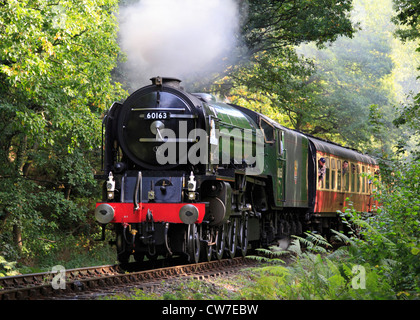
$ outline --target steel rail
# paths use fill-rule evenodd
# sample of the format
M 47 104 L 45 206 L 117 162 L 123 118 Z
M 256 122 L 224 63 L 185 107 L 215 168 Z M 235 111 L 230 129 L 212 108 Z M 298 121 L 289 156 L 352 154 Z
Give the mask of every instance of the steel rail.
M 125 272 L 119 265 L 112 265 L 66 270 L 65 277 L 65 288 L 54 289 L 52 282 L 57 273 L 48 272 L 6 277 L 0 278 L 0 300 L 20 300 L 59 299 L 83 292 L 87 292 L 109 287 L 133 284 L 148 287 L 159 281 L 171 278 L 176 278 L 188 276 L 195 276 L 199 278 L 211 272 L 221 273 L 228 272 L 229 269 L 249 264 L 249 259 L 241 258 L 219 260 L 194 264 L 181 265 L 148 270 L 129 272 Z

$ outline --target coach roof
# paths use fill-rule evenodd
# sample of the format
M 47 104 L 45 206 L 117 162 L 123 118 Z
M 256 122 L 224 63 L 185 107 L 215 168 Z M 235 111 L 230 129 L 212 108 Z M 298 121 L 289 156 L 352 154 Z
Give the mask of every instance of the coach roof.
M 350 160 L 359 161 L 365 163 L 374 165 L 376 162 L 371 156 L 361 153 L 353 149 L 347 148 L 331 142 L 324 140 L 319 139 L 309 135 L 306 135 L 308 139 L 312 142 L 315 147 L 317 151 L 320 151 Z

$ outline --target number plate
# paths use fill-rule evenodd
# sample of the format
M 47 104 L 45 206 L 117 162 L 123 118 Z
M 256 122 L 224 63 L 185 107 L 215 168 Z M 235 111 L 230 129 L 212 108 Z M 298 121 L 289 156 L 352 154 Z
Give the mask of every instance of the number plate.
M 144 114 L 144 119 L 151 120 L 163 120 L 171 118 L 169 112 L 160 112 L 155 111 L 157 112 L 148 112 Z

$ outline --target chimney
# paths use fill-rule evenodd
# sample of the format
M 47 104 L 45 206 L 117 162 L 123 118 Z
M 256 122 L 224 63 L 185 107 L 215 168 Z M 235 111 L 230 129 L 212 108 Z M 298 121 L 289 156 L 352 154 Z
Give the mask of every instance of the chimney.
M 181 89 L 180 83 L 182 81 L 176 78 L 166 77 L 161 77 L 157 76 L 150 79 L 152 82 L 152 84 L 159 86 L 163 85 L 172 87 L 177 89 Z

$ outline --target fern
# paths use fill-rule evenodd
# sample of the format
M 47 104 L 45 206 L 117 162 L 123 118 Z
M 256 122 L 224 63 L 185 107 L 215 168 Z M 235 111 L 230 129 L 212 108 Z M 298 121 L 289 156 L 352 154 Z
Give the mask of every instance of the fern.
M 354 244 L 354 240 L 343 233 L 335 230 L 331 229 L 331 232 L 334 233 L 333 239 L 334 241 L 343 243 L 345 245 L 352 245 Z
M 302 255 L 302 249 L 300 244 L 300 240 L 298 237 L 292 236 L 293 237 L 297 238 L 293 240 L 292 240 L 290 245 L 289 246 L 287 250 L 288 251 L 291 253 L 295 254 L 295 256 L 299 256 L 298 257 Z
M 331 252 L 332 245 L 320 234 L 307 232 L 302 236 L 292 236 L 292 240 L 286 251 L 275 246 L 268 249 L 259 249 L 258 253 L 265 255 L 256 259 L 263 261 L 275 262 L 277 259 L 283 263 L 279 258 L 289 254 L 293 262 L 285 266 L 267 265 L 260 271 L 253 271 L 253 282 L 246 293 L 250 298 L 267 299 L 358 299 L 408 298 L 419 297 L 412 291 L 393 291 L 392 286 L 402 287 L 407 282 L 414 280 L 410 278 L 398 279 L 392 282 L 388 279 L 395 271 L 402 267 L 401 262 L 397 260 L 394 251 L 399 247 L 391 241 L 391 236 L 381 234 L 375 229 L 368 225 L 371 221 L 363 222 L 363 228 L 357 230 L 359 226 L 352 224 L 353 229 L 356 233 L 371 237 L 370 241 L 345 234 L 332 230 L 334 241 L 345 245 Z M 353 280 L 355 276 L 353 269 L 355 265 L 362 265 L 365 269 L 366 289 L 353 289 Z M 375 253 L 380 250 L 386 250 L 387 254 L 376 256 L 375 264 L 371 264 L 372 259 L 368 259 L 367 252 Z
M 259 262 L 267 262 L 277 264 L 282 264 L 286 263 L 282 260 L 278 258 L 288 252 L 284 251 L 276 251 L 263 248 L 260 248 L 255 250 L 261 254 L 262 255 L 251 255 L 246 257 L 252 259 L 253 259 Z
M 328 248 L 332 247 L 331 245 L 325 238 L 318 234 L 310 232 L 305 232 L 306 238 L 301 237 L 293 235 L 291 236 L 294 238 L 304 245 L 305 249 L 310 251 L 311 252 L 322 253 L 326 253 Z M 302 250 L 299 243 L 299 248 L 293 248 L 294 250 L 298 249 L 298 256 L 302 254 Z M 290 251 L 290 246 L 289 249 Z

